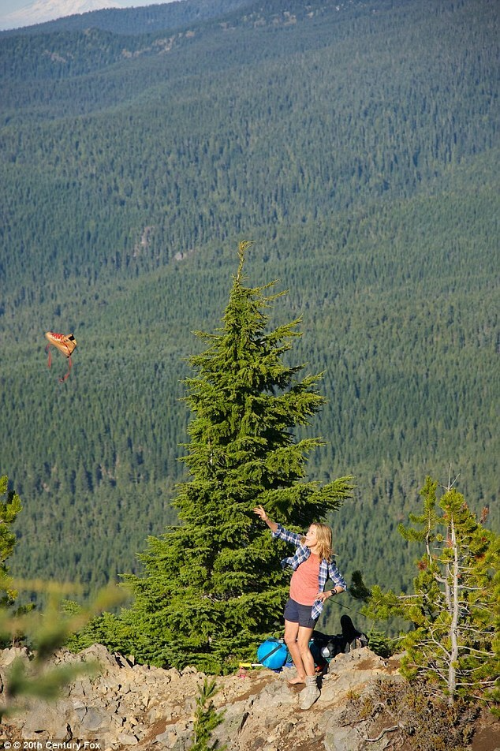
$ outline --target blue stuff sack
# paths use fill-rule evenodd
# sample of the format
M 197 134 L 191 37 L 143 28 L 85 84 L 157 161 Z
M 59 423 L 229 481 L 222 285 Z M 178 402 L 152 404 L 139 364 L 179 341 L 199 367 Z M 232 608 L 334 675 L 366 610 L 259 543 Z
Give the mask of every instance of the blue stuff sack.
M 257 658 L 260 664 L 272 670 L 278 670 L 282 668 L 286 661 L 288 652 L 287 648 L 285 644 L 276 639 L 268 639 L 259 646 L 257 650 Z

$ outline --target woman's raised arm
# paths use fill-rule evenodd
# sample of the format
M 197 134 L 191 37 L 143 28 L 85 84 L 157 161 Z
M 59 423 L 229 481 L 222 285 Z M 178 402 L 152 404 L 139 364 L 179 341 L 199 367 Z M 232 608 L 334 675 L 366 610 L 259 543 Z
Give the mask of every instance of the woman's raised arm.
M 267 525 L 273 533 L 277 531 L 278 527 L 277 523 L 269 519 L 263 507 L 260 505 L 253 509 L 253 512 L 263 520 Z

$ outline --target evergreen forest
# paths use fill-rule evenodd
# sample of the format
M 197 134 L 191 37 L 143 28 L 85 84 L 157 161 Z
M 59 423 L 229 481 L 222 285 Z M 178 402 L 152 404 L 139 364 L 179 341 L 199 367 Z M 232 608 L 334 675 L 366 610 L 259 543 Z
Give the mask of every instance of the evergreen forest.
M 324 442 L 309 454 L 307 476 L 322 483 L 353 475 L 355 495 L 331 516 L 338 565 L 348 580 L 356 568 L 368 583 L 405 591 L 412 582 L 414 553 L 396 531 L 416 505 L 427 474 L 446 486 L 454 482 L 477 515 L 489 508 L 486 525 L 499 531 L 499 307 L 500 152 L 499 63 L 500 14 L 495 0 L 216 0 L 189 0 L 144 8 L 100 11 L 0 34 L 0 400 L 2 419 L 0 467 L 24 502 L 14 528 L 18 539 L 9 569 L 18 577 L 82 581 L 90 592 L 122 574 L 139 575 L 145 541 L 176 522 L 175 485 L 186 477 L 184 456 L 189 422 L 185 379 L 192 376 L 188 360 L 201 351 L 194 331 L 218 329 L 236 270 L 238 241 L 251 240 L 245 272 L 254 287 L 274 281 L 284 294 L 271 307 L 272 327 L 301 318 L 289 363 L 323 375 L 318 387 L 326 402 L 309 426 L 298 428 L 298 440 L 320 435 Z M 56 352 L 48 369 L 44 332 L 73 333 L 78 343 L 69 379 L 60 384 L 68 363 Z M 328 617 L 334 631 L 342 610 L 333 603 Z

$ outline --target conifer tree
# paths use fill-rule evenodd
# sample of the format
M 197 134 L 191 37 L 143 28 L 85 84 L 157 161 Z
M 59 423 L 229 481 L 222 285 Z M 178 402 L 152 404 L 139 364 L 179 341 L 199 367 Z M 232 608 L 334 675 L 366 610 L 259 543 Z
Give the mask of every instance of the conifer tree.
M 10 529 L 22 508 L 21 500 L 15 491 L 8 489 L 8 476 L 0 476 L 0 498 L 5 497 L 0 502 L 0 648 L 10 646 L 18 639 L 34 649 L 29 662 L 19 657 L 14 660 L 2 676 L 2 701 L 0 705 L 0 724 L 4 717 L 14 713 L 20 709 L 28 696 L 50 701 L 59 696 L 61 690 L 80 674 L 88 674 L 96 671 L 97 665 L 92 663 L 76 665 L 48 666 L 49 660 L 56 650 L 64 644 L 70 634 L 81 628 L 88 619 L 104 608 L 113 606 L 123 601 L 123 593 L 115 586 L 102 590 L 88 609 L 68 617 L 61 612 L 60 604 L 63 596 L 79 587 L 51 582 L 16 580 L 15 585 L 31 593 L 36 592 L 45 596 L 47 601 L 43 611 L 37 610 L 30 605 L 16 606 L 17 591 L 11 588 L 13 584 L 6 562 L 14 550 L 17 536 Z
M 437 483 L 428 478 L 421 493 L 424 500 L 423 513 L 409 515 L 414 527 L 399 527 L 404 539 L 425 545 L 425 553 L 418 563 L 419 572 L 414 581 L 414 593 L 397 595 L 374 586 L 365 614 L 383 618 L 393 614 L 412 622 L 413 627 L 400 643 L 406 652 L 403 662 L 403 673 L 411 679 L 420 676 L 437 689 L 445 692 L 452 704 L 457 697 L 498 699 L 498 677 L 500 669 L 500 644 L 498 627 L 500 623 L 500 537 L 477 520 L 468 507 L 462 495 L 450 486 L 438 502 L 436 494 Z
M 12 555 L 16 542 L 16 535 L 11 531 L 11 526 L 15 521 L 18 514 L 22 509 L 21 501 L 17 493 L 8 490 L 8 477 L 3 475 L 0 479 L 0 498 L 3 496 L 6 500 L 0 502 L 0 607 L 4 607 L 13 603 L 17 593 L 11 589 L 8 577 L 9 569 L 5 561 Z
M 238 659 L 251 657 L 257 644 L 279 628 L 289 579 L 278 564 L 286 548 L 279 542 L 273 542 L 268 531 L 251 510 L 259 503 L 274 517 L 298 532 L 337 508 L 352 494 L 351 478 L 343 477 L 323 486 L 305 479 L 307 454 L 322 442 L 318 439 L 295 439 L 295 427 L 307 425 L 324 401 L 318 390 L 319 375 L 299 375 L 303 367 L 286 364 L 285 355 L 291 348 L 299 320 L 268 330 L 268 309 L 280 294 L 267 294 L 272 285 L 253 288 L 244 285 L 243 269 L 248 243 L 239 244 L 239 264 L 221 326 L 212 334 L 197 332 L 207 349 L 189 360 L 197 375 L 187 379 L 187 402 L 192 413 L 185 461 L 190 477 L 179 486 L 175 502 L 180 524 L 169 528 L 161 537 L 149 537 L 147 551 L 139 556 L 145 567 L 145 575 L 124 577 L 136 597 L 133 606 L 120 617 L 132 628 L 129 645 L 138 659 L 160 665 L 195 666 L 213 674 L 230 670 Z
M 210 680 L 205 678 L 203 685 L 199 688 L 199 695 L 196 701 L 196 705 L 195 720 L 193 729 L 194 735 L 194 744 L 191 748 L 191 751 L 226 751 L 227 745 L 221 746 L 217 740 L 211 741 L 212 732 L 222 723 L 224 718 L 222 713 L 217 712 L 213 703 L 213 699 L 217 692 L 215 679 Z

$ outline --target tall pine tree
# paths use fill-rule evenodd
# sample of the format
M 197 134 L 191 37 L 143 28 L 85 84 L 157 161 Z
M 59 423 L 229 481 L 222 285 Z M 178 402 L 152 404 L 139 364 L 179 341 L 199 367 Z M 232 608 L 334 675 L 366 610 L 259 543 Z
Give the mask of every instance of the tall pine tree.
M 135 596 L 134 605 L 120 617 L 130 626 L 130 646 L 139 660 L 161 665 L 194 666 L 212 673 L 229 671 L 238 659 L 251 657 L 257 643 L 278 629 L 288 588 L 288 578 L 279 565 L 285 549 L 282 544 L 273 542 L 267 528 L 251 513 L 254 506 L 262 503 L 270 515 L 299 532 L 314 520 L 318 521 L 352 495 L 351 477 L 344 477 L 323 486 L 305 479 L 307 454 L 322 442 L 317 439 L 296 440 L 295 427 L 306 425 L 325 401 L 318 391 L 319 375 L 299 376 L 303 366 L 289 366 L 284 355 L 291 349 L 299 319 L 269 331 L 267 311 L 279 294 L 267 294 L 272 284 L 255 288 L 245 287 L 243 271 L 247 242 L 239 245 L 239 265 L 223 320 L 223 326 L 211 334 L 196 332 L 208 347 L 189 361 L 197 374 L 186 381 L 188 392 L 186 399 L 192 413 L 185 462 L 189 470 L 190 478 L 179 486 L 174 505 L 178 508 L 179 526 L 170 527 L 162 537 L 149 537 L 147 551 L 139 556 L 145 567 L 145 575 L 125 577 Z

